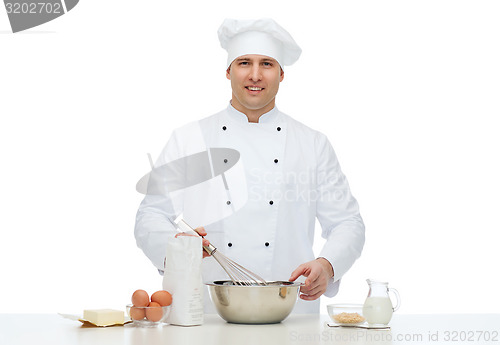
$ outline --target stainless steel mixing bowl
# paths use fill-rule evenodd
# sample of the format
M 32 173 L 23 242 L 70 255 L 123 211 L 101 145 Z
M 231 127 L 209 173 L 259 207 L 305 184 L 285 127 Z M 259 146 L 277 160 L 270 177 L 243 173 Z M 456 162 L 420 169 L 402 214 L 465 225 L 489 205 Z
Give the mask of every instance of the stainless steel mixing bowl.
M 224 280 L 206 284 L 209 289 L 210 297 L 215 306 L 218 313 L 224 320 L 231 323 L 254 324 L 266 324 L 282 322 L 291 312 L 297 300 L 299 289 L 302 283 L 295 282 L 281 281 L 267 282 L 268 286 L 260 286 L 256 285 L 248 286 L 235 285 L 231 280 Z

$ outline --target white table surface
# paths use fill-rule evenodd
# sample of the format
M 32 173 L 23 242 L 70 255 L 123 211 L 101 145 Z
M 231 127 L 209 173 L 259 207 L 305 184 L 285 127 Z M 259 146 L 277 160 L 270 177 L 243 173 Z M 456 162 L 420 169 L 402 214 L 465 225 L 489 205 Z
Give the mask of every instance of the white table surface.
M 101 344 L 152 345 L 162 344 L 239 345 L 323 344 L 496 344 L 500 345 L 500 314 L 452 314 L 422 315 L 403 315 L 395 314 L 390 324 L 391 330 L 368 330 L 349 328 L 331 328 L 325 325 L 329 320 L 328 315 L 291 315 L 281 323 L 270 325 L 240 325 L 227 323 L 216 315 L 206 315 L 204 326 L 184 327 L 166 325 L 156 328 L 138 328 L 130 324 L 104 328 L 84 327 L 80 322 L 67 319 L 57 314 L 0 314 L 0 345 L 32 344 L 97 345 Z

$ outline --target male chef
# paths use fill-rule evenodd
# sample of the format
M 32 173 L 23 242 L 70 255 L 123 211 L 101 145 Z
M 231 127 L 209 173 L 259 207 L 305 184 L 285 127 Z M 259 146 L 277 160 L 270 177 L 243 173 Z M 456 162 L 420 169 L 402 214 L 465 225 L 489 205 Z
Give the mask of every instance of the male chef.
M 221 45 L 228 53 L 226 76 L 231 83 L 232 95 L 227 108 L 218 113 L 175 130 L 156 163 L 162 165 L 213 148 L 231 148 L 239 153 L 235 167 L 205 183 L 200 183 L 196 193 L 185 192 L 181 197 L 182 210 L 173 206 L 177 202 L 167 196 L 146 196 L 137 213 L 135 233 L 137 243 L 158 269 L 163 271 L 166 245 L 176 232 L 171 222 L 182 212 L 186 221 L 201 231 L 220 252 L 268 280 L 305 280 L 294 313 L 317 313 L 319 309 L 319 297 L 324 294 L 330 298 L 337 293 L 341 278 L 360 255 L 364 244 L 364 224 L 360 215 L 357 201 L 352 195 L 333 149 L 325 135 L 302 124 L 280 111 L 275 104 L 276 95 L 284 76 L 284 66 L 292 64 L 298 60 L 301 50 L 289 33 L 272 19 L 244 20 L 226 19 L 217 32 Z M 203 278 L 205 282 L 228 278 L 212 257 L 203 259 Z M 316 218 L 320 222 L 325 243 L 317 258 L 312 251 Z M 228 215 L 218 219 L 196 218 L 202 214 L 213 215 L 220 211 L 205 211 L 214 207 Z M 222 195 L 214 189 L 218 178 Z M 200 192 L 205 184 L 208 192 Z M 211 311 L 208 303 L 205 311 Z

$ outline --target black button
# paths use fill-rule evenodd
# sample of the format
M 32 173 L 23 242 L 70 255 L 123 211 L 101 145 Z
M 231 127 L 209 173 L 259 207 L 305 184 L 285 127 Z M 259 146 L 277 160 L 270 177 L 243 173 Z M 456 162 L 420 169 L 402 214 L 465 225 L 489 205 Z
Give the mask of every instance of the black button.
M 270 245 L 269 242 L 266 242 L 265 245 L 267 247 Z
M 224 163 L 227 163 L 229 161 L 226 159 L 224 159 Z
M 229 205 L 231 204 L 231 201 L 227 201 L 226 204 Z
M 281 127 L 277 127 L 277 131 L 281 131 Z
M 274 202 L 272 200 L 268 202 L 270 203 L 268 204 L 273 205 Z
M 228 127 L 224 126 L 221 128 L 225 131 L 227 128 Z
M 232 247 L 232 243 L 228 243 L 228 247 Z
M 278 159 L 274 159 L 274 163 L 278 163 Z

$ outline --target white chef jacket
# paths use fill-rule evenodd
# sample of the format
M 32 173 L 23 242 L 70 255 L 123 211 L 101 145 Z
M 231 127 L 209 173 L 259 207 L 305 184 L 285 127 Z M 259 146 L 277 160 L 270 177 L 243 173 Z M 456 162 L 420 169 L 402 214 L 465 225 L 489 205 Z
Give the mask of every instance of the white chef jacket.
M 302 124 L 275 108 L 260 117 L 258 123 L 250 123 L 245 115 L 229 105 L 226 110 L 175 130 L 156 163 L 157 166 L 202 150 L 198 140 L 192 139 L 201 136 L 205 148 L 222 147 L 238 149 L 245 173 L 248 198 L 244 206 L 230 216 L 211 224 L 190 224 L 194 227 L 204 226 L 207 233 L 206 238 L 223 254 L 267 280 L 287 280 L 298 266 L 315 258 L 312 248 L 314 239 L 315 219 L 319 220 L 322 230 L 322 236 L 326 241 L 318 257 L 324 257 L 333 265 L 334 277 L 329 281 L 325 296 L 332 297 L 337 293 L 341 278 L 360 255 L 364 244 L 364 224 L 360 215 L 357 201 L 351 194 L 347 180 L 341 170 L 333 149 L 325 135 Z M 168 197 L 147 195 L 139 207 L 136 220 L 135 235 L 137 244 L 161 272 L 164 268 L 166 243 L 177 233 L 166 217 L 174 218 L 179 214 Z M 229 279 L 215 260 L 210 257 L 203 259 L 203 282 Z M 294 313 L 318 313 L 319 301 L 298 300 Z M 188 200 L 183 200 L 185 214 L 193 203 Z M 205 195 L 194 196 L 198 208 Z M 208 301 L 205 308 L 206 312 L 213 312 L 212 304 Z M 221 207 L 231 204 L 229 199 Z

